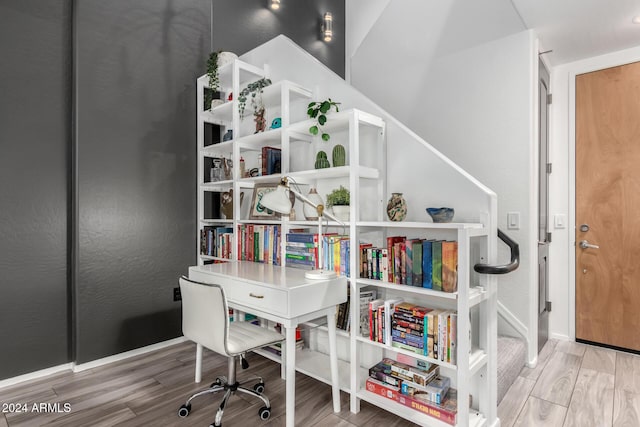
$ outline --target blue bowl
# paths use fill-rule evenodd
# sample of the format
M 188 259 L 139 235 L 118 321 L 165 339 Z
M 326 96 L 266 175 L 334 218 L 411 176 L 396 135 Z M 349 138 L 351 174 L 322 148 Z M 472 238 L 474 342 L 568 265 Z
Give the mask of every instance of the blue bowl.
M 427 213 L 429 214 L 432 219 L 434 223 L 447 223 L 452 221 L 454 214 L 454 208 L 443 207 L 441 208 L 426 208 Z

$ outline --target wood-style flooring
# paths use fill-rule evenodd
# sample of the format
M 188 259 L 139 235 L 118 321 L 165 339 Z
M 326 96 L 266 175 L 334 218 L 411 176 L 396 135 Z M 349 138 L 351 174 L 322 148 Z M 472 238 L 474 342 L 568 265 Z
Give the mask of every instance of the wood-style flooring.
M 176 411 L 189 395 L 213 382 L 216 376 L 226 374 L 226 358 L 204 350 L 203 383 L 194 384 L 195 344 L 184 343 L 79 373 L 64 372 L 0 389 L 0 404 L 20 404 L 24 412 L 0 413 L 0 427 L 74 426 L 174 426 L 179 427 L 208 426 L 213 420 L 221 396 L 205 396 L 194 400 L 190 416 L 181 420 Z M 640 426 L 640 356 L 575 343 L 550 340 L 541 353 L 536 369 L 524 368 L 498 408 L 502 426 L 582 426 Z M 305 427 L 406 426 L 415 425 L 362 401 L 360 414 L 352 414 L 349 410 L 348 396 L 342 392 L 342 412 L 333 414 L 330 386 L 298 373 L 296 379 L 296 425 Z M 280 379 L 280 365 L 251 353 L 248 358 L 251 366 L 247 371 L 239 370 L 239 380 L 254 375 L 263 376 L 267 385 L 265 394 L 271 399 L 272 415 L 268 421 L 260 421 L 257 414 L 262 402 L 240 394 L 232 398 L 224 413 L 223 426 L 285 426 L 285 382 Z M 34 409 L 34 404 L 43 404 L 41 413 Z
M 177 410 L 191 394 L 210 385 L 217 376 L 227 375 L 227 359 L 205 349 L 203 359 L 203 381 L 199 384 L 194 383 L 195 345 L 189 342 L 180 344 L 79 373 L 65 372 L 0 389 L 0 408 L 5 404 L 27 404 L 25 412 L 0 413 L 0 427 L 26 427 L 45 426 L 50 427 L 163 426 L 178 427 L 209 426 L 213 421 L 222 396 L 218 394 L 199 397 L 193 401 L 191 414 L 185 419 L 177 417 Z M 299 373 L 296 377 L 296 426 L 315 427 L 387 426 L 411 426 L 415 425 L 362 401 L 360 414 L 352 414 L 349 410 L 348 394 L 341 393 L 342 411 L 336 415 L 333 411 L 330 386 Z M 285 381 L 280 378 L 280 365 L 255 354 L 249 354 L 247 358 L 251 366 L 246 370 L 238 369 L 238 381 L 255 375 L 263 377 L 266 383 L 265 395 L 270 399 L 272 410 L 271 418 L 266 421 L 259 420 L 258 411 L 263 405 L 260 400 L 241 394 L 232 397 L 224 412 L 222 423 L 224 427 L 240 426 L 267 427 L 285 426 Z M 41 412 L 33 412 L 33 404 L 53 404 Z M 65 412 L 64 403 L 70 404 L 70 411 Z
M 539 360 L 535 370 L 525 367 L 498 407 L 498 415 L 503 427 L 519 426 L 598 427 L 613 426 L 640 427 L 640 356 L 598 347 L 565 341 L 549 340 L 539 355 Z

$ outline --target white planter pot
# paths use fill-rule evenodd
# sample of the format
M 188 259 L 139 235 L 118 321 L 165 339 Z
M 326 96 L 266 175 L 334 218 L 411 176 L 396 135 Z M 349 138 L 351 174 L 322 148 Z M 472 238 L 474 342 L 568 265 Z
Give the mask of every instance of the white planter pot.
M 233 61 L 239 56 L 234 53 L 230 52 L 220 52 L 217 59 L 218 67 L 222 67 L 224 65 Z
M 332 209 L 334 216 L 335 216 L 342 221 L 349 221 L 350 219 L 350 206 L 333 206 Z

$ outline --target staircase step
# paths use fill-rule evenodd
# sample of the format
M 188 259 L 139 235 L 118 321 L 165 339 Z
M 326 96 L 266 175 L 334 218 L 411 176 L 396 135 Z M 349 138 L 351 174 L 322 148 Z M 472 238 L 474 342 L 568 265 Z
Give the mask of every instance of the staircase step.
M 497 345 L 498 349 L 497 354 L 497 403 L 500 403 L 510 386 L 514 383 L 522 369 L 526 363 L 526 345 L 523 339 L 509 336 L 498 336 Z

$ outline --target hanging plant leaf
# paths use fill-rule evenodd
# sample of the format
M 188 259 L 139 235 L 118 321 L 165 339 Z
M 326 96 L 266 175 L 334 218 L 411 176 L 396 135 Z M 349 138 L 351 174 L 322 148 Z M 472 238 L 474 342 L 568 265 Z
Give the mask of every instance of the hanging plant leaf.
M 317 119 L 317 124 L 310 127 L 309 132 L 314 136 L 319 134 L 321 127 L 325 125 L 327 121 L 327 115 L 333 107 L 337 113 L 339 111 L 338 107 L 339 103 L 335 102 L 329 98 L 324 101 L 315 101 L 308 104 L 307 114 L 310 119 Z M 322 141 L 327 141 L 331 138 L 328 133 L 322 131 L 321 135 Z

